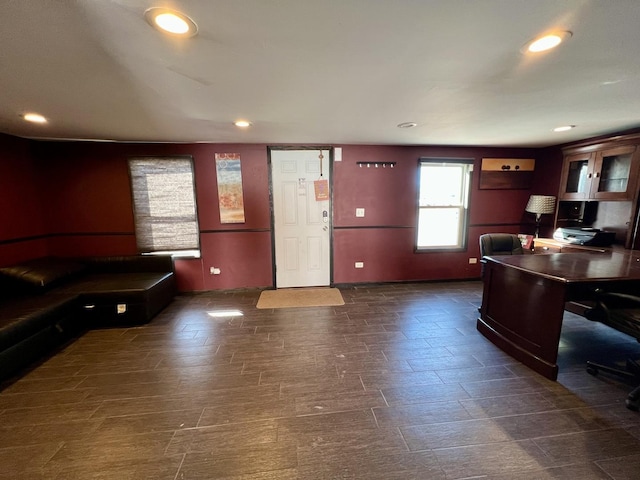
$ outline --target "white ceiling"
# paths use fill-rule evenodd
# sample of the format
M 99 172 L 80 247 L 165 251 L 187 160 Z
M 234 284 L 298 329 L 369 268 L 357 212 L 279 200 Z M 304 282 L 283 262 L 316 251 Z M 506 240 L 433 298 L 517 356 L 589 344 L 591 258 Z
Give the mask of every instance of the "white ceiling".
M 90 139 L 121 141 L 248 143 L 549 146 L 640 126 L 640 0 L 158 0 L 4 0 L 0 17 L 0 132 L 31 138 Z M 170 6 L 192 17 L 199 26 L 199 34 L 190 39 L 167 38 L 147 24 L 142 14 L 152 6 Z M 570 30 L 574 36 L 557 50 L 533 56 L 519 51 L 528 40 L 549 29 Z M 19 115 L 34 110 L 51 119 L 48 125 L 26 124 Z M 254 124 L 244 131 L 231 124 L 240 117 Z M 554 133 L 551 128 L 567 124 L 578 125 L 571 132 Z M 416 122 L 418 126 L 409 130 L 395 127 L 402 122 Z

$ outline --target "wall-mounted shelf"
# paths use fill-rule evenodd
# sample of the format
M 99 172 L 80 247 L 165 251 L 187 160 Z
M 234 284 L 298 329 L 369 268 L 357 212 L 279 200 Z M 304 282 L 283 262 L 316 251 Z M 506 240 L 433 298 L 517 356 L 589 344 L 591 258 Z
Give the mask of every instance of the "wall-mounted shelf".
M 527 189 L 531 186 L 535 164 L 535 159 L 492 158 L 482 158 L 479 186 L 480 189 Z
M 393 168 L 396 164 L 396 162 L 356 162 L 360 167 L 361 169 L 364 165 L 368 168 L 374 167 L 375 168 L 384 168 L 388 167 Z

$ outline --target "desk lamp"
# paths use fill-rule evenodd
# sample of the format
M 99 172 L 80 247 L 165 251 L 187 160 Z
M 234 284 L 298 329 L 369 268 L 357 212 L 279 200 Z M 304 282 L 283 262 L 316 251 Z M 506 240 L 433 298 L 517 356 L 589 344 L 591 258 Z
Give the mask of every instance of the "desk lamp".
M 551 214 L 555 212 L 555 204 L 556 198 L 555 196 L 541 195 L 531 195 L 525 208 L 525 211 L 536 215 L 536 223 L 535 238 L 539 238 L 539 228 L 542 214 Z

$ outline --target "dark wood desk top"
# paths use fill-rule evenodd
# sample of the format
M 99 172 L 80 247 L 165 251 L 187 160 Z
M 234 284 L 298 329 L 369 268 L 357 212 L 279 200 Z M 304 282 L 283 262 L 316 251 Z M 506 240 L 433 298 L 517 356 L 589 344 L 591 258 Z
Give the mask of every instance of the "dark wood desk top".
M 604 253 L 615 249 L 615 247 L 608 247 L 610 248 L 600 247 L 588 246 L 559 241 L 552 238 L 535 238 L 533 242 L 536 253 L 551 253 L 553 252 L 544 252 L 545 249 L 553 250 L 557 253 L 577 252 L 594 253 Z M 625 251 L 622 247 L 618 250 Z
M 629 250 L 624 252 L 586 253 L 558 253 L 542 255 L 523 255 L 483 257 L 488 261 L 525 271 L 564 283 L 618 280 L 640 280 L 640 251 L 633 251 Z

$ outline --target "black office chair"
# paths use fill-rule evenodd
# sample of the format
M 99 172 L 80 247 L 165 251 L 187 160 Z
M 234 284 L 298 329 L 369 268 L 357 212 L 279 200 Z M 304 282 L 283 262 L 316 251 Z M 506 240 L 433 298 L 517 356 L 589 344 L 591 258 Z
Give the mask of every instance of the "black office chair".
M 518 255 L 525 254 L 520 239 L 516 234 L 498 233 L 489 233 L 480 235 L 479 240 L 481 261 L 482 265 L 482 271 L 481 275 L 484 276 L 484 263 L 481 258 L 485 256 L 502 255 Z
M 498 233 L 490 233 L 488 234 L 484 234 L 479 237 L 480 249 L 481 256 L 502 255 L 514 255 L 525 254 L 520 239 L 516 234 Z
M 584 313 L 586 318 L 603 323 L 640 341 L 640 297 L 622 293 L 606 292 L 598 290 L 596 294 L 596 305 Z M 628 395 L 626 402 L 626 407 L 637 412 L 640 408 L 640 363 L 631 359 L 627 359 L 625 370 L 587 361 L 587 372 L 593 375 L 597 375 L 601 371 L 632 379 L 639 384 Z

